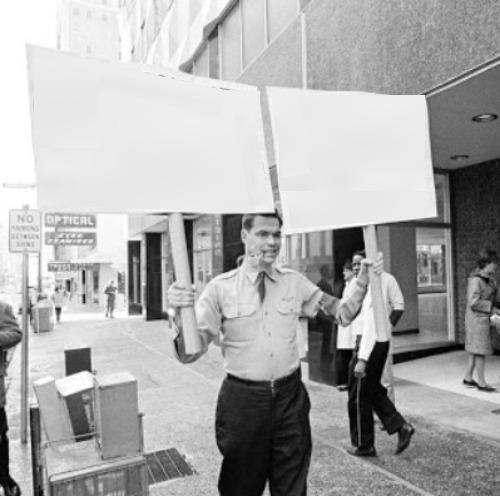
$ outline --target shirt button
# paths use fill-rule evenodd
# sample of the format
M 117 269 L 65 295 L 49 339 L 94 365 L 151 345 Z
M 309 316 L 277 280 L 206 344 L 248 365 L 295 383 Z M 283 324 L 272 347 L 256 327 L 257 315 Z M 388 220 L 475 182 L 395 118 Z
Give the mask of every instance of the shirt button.
M 264 313 L 267 317 L 268 313 L 266 310 Z
M 269 355 L 272 357 L 275 355 L 272 353 Z

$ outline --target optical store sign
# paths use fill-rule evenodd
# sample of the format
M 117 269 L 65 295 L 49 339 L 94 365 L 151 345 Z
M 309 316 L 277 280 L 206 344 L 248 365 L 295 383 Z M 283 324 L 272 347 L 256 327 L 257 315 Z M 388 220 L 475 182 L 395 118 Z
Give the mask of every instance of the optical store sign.
M 73 213 L 45 213 L 45 227 L 49 229 L 45 233 L 45 245 L 76 245 L 95 246 L 97 241 L 96 228 L 96 215 Z
M 15 253 L 39 253 L 41 248 L 41 216 L 40 211 L 24 209 L 22 210 L 10 210 L 9 215 L 9 251 Z
M 66 228 L 96 228 L 96 216 L 94 215 L 81 214 L 59 213 L 47 213 L 45 216 L 45 227 Z

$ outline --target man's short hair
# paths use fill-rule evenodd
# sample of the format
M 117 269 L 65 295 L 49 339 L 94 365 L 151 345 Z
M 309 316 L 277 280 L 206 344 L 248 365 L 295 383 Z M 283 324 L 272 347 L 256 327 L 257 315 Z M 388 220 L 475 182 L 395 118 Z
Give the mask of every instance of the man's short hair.
M 354 259 L 354 256 L 361 256 L 362 258 L 366 258 L 366 254 L 365 250 L 357 250 L 359 251 L 355 251 L 352 256 Z
M 477 265 L 479 269 L 482 269 L 491 263 L 495 263 L 498 264 L 498 256 L 496 250 L 485 248 L 486 249 L 482 249 L 479 253 L 479 257 L 477 261 Z
M 283 223 L 282 219 L 280 215 L 276 209 L 274 213 L 258 213 L 244 214 L 242 218 L 242 229 L 248 232 L 253 228 L 255 218 L 258 216 L 269 218 L 276 218 L 279 222 L 280 229 L 282 227 Z

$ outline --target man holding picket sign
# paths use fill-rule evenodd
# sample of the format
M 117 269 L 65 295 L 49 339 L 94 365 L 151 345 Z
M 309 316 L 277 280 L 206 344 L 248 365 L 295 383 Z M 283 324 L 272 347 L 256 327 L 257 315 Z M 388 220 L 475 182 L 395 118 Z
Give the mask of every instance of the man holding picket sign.
M 218 441 L 224 457 L 219 484 L 221 495 L 260 495 L 268 478 L 272 495 L 305 496 L 310 453 L 309 399 L 300 379 L 296 334 L 299 314 L 314 315 L 320 306 L 345 324 L 356 315 L 366 291 L 369 261 L 365 261 L 355 292 L 346 303 L 321 294 L 320 290 L 300 274 L 274 266 L 281 244 L 281 218 L 259 214 L 244 217 L 242 236 L 246 252 L 243 267 L 211 280 L 197 303 L 198 325 L 190 318 L 194 302 L 181 212 L 213 213 L 268 212 L 272 210 L 272 191 L 265 157 L 260 94 L 258 89 L 166 71 L 143 73 L 141 69 L 36 47 L 28 47 L 33 138 L 39 207 L 48 210 L 69 208 L 93 212 L 174 212 L 169 221 L 175 272 L 182 285 L 169 288 L 170 304 L 181 309 L 185 345 L 194 360 L 221 331 L 227 377 L 221 389 L 217 415 Z M 377 259 L 376 240 L 367 244 L 376 224 L 433 217 L 436 213 L 425 96 L 381 95 L 268 88 L 281 202 L 287 235 L 365 225 L 365 243 L 369 260 Z M 387 341 L 379 277 L 370 277 L 376 326 L 376 342 Z M 117 170 L 120 174 L 120 188 L 110 197 L 108 185 L 115 183 Z
M 243 216 L 241 238 L 245 246 L 245 258 L 240 268 L 220 275 L 209 282 L 196 303 L 196 318 L 202 349 L 194 355 L 185 355 L 181 332 L 177 339 L 177 348 L 181 361 L 188 362 L 194 361 L 205 353 L 209 344 L 221 336 L 220 343 L 224 357 L 224 367 L 227 374 L 219 393 L 216 415 L 216 439 L 223 458 L 219 481 L 219 491 L 222 496 L 260 496 L 268 480 L 272 496 L 302 496 L 306 494 L 308 472 L 312 446 L 309 417 L 310 403 L 308 394 L 301 380 L 298 336 L 300 316 L 314 317 L 320 308 L 343 324 L 348 324 L 358 313 L 367 290 L 369 260 L 365 259 L 352 296 L 344 302 L 324 293 L 314 284 L 298 272 L 274 264 L 280 251 L 282 220 L 277 213 L 267 214 L 250 214 Z M 176 308 L 191 307 L 195 302 L 195 293 L 190 289 L 175 282 L 168 290 L 169 305 Z M 378 273 L 382 268 L 382 259 L 374 264 Z

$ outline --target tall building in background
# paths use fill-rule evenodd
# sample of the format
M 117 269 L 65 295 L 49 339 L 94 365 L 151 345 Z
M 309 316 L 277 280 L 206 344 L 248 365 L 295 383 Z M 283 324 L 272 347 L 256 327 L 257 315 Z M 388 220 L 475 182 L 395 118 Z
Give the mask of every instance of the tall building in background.
M 94 227 L 96 242 L 91 245 L 54 245 L 46 248 L 49 259 L 59 264 L 49 264 L 54 273 L 55 283 L 63 286 L 72 294 L 72 298 L 82 303 L 89 304 L 93 303 L 104 304 L 103 288 L 113 278 L 118 285 L 119 293 L 117 301 L 117 308 L 124 307 L 126 289 L 125 278 L 127 235 L 126 215 L 97 214 Z M 142 11 L 146 6 L 149 13 L 148 2 L 127 0 L 58 0 L 57 46 L 60 50 L 88 57 L 118 62 L 130 57 L 130 49 L 126 48 L 131 42 L 130 27 L 138 24 L 144 26 Z M 70 228 L 59 227 L 59 231 L 63 230 L 88 232 L 88 229 Z M 110 185 L 109 195 L 113 195 L 113 187 L 119 187 L 119 181 L 114 185 Z
M 124 0 L 59 0 L 58 21 L 58 30 L 57 43 L 60 50 L 93 57 L 116 61 L 121 60 L 121 23 Z

